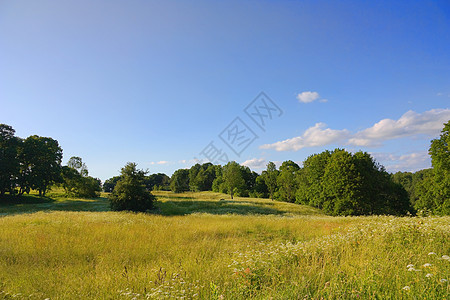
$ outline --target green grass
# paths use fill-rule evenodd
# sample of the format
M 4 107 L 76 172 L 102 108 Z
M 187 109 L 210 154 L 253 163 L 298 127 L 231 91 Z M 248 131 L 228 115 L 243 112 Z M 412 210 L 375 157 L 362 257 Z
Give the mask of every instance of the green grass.
M 149 298 L 220 299 L 449 299 L 450 261 L 445 255 L 450 255 L 450 217 L 407 218 L 385 217 L 329 217 L 312 208 L 263 199 L 239 198 L 232 200 L 226 195 L 208 192 L 175 194 L 167 192 L 154 192 L 158 197 L 157 214 L 142 214 L 109 212 L 106 198 L 87 200 L 61 198 L 56 191 L 49 199 L 27 198 L 18 203 L 1 204 L 2 213 L 12 214 L 0 217 L 0 299 L 145 299 Z
M 81 198 L 69 198 L 64 195 L 64 191 L 60 188 L 54 188 L 47 193 L 46 197 L 39 197 L 37 192 L 33 191 L 29 194 L 25 194 L 20 197 L 7 195 L 4 199 L 0 199 L 0 215 L 7 215 L 25 213 L 31 213 L 41 211 L 95 211 L 99 212 L 104 211 L 110 211 L 109 201 L 106 193 L 101 193 L 101 197 L 89 199 Z

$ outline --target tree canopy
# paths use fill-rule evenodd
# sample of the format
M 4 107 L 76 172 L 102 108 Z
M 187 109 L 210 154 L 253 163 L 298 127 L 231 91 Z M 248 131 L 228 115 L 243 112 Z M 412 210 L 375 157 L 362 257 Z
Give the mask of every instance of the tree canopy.
M 142 170 L 137 169 L 137 163 L 127 163 L 121 170 L 121 177 L 118 181 L 109 197 L 111 208 L 113 210 L 120 211 L 124 210 L 140 212 L 144 212 L 153 208 L 154 197 L 146 188 L 144 183 L 146 172 Z

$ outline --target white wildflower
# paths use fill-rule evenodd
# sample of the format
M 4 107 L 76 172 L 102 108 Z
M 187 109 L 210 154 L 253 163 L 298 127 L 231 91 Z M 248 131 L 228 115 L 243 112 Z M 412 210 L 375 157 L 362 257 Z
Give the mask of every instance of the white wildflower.
M 408 270 L 409 268 L 413 268 L 415 266 L 412 264 L 408 264 L 410 265 L 407 265 Z
M 425 267 L 430 267 L 433 265 L 429 263 L 426 263 L 422 266 Z
M 428 255 L 436 255 L 436 253 L 435 252 L 432 252 L 428 253 Z
M 439 281 L 442 283 L 448 282 L 447 281 L 447 279 L 444 279 L 444 278 Z
M 425 275 L 427 276 L 425 277 L 429 278 L 433 276 L 433 274 L 429 273 Z
M 410 287 L 408 286 L 404 286 L 402 289 L 406 291 L 409 291 L 410 289 Z
M 450 261 L 450 256 L 446 255 L 444 255 L 443 254 L 442 259 Z

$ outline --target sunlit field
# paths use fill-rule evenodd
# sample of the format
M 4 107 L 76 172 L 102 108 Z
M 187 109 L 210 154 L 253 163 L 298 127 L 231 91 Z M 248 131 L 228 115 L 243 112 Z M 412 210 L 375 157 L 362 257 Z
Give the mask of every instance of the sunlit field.
M 241 198 L 230 200 L 229 196 L 210 192 L 174 194 L 169 192 L 154 192 L 159 197 L 155 214 L 118 213 L 109 211 L 107 198 L 87 200 L 52 197 L 37 204 L 30 198 L 19 202 L 0 205 L 0 298 L 35 299 L 156 299 L 163 298 L 200 299 L 448 299 L 450 274 L 450 217 L 403 218 L 389 217 L 330 217 L 313 208 L 263 199 Z

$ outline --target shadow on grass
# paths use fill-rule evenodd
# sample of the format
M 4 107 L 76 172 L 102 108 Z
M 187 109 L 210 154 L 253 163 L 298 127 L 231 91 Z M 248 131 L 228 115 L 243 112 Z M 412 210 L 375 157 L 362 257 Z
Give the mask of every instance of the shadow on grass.
M 258 214 L 265 215 L 279 215 L 287 212 L 272 208 L 264 207 L 265 203 L 260 203 L 248 201 L 229 201 L 225 200 L 219 201 L 207 201 L 209 200 L 199 201 L 192 200 L 190 201 L 158 201 L 156 205 L 159 211 L 159 214 L 168 216 L 185 215 L 196 213 L 205 213 L 217 215 L 235 214 L 244 215 Z
M 110 208 L 108 199 L 103 197 L 87 199 L 76 199 L 56 197 L 57 198 L 41 197 L 34 195 L 10 196 L 8 195 L 0 199 L 0 215 L 5 215 L 25 213 L 30 213 L 40 211 L 93 211 L 97 212 L 106 211 L 110 211 Z

